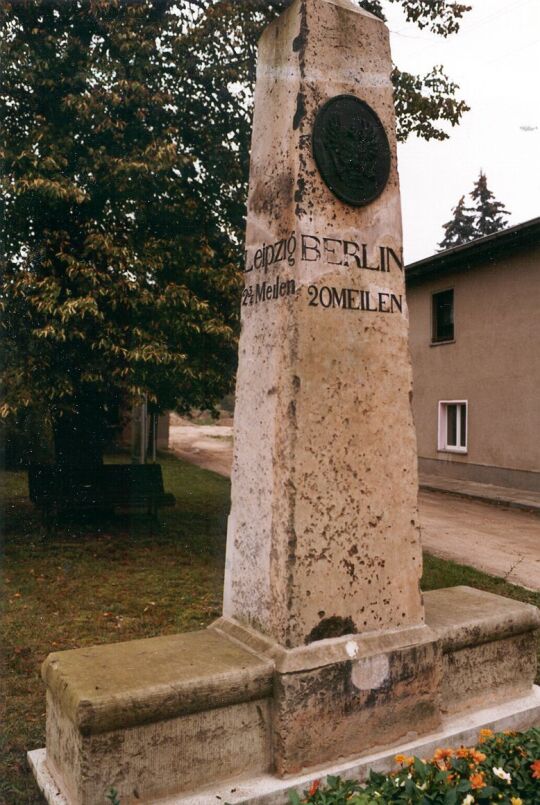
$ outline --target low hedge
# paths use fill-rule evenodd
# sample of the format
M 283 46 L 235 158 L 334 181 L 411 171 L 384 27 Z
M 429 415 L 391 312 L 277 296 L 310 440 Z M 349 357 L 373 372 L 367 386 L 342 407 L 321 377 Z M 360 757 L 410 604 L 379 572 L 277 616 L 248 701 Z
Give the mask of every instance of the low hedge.
M 466 805 L 496 803 L 502 805 L 540 805 L 540 729 L 534 728 L 522 733 L 512 732 L 494 733 L 490 730 L 481 730 L 478 745 L 474 747 L 438 748 L 430 760 L 404 755 L 396 755 L 397 770 L 384 774 L 371 771 L 366 784 L 329 776 L 325 785 L 316 780 L 302 797 L 297 794 L 290 794 L 290 805 L 383 805 L 387 803 L 400 803 L 404 805 Z

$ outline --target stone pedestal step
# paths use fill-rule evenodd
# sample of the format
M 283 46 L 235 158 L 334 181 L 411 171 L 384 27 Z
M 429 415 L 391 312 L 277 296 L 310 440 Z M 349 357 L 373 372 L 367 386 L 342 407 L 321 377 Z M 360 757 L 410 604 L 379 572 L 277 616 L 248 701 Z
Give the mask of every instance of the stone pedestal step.
M 226 782 L 201 790 L 195 794 L 186 794 L 166 799 L 146 800 L 144 805 L 221 805 L 287 805 L 289 792 L 297 791 L 300 795 L 316 780 L 324 781 L 329 775 L 361 779 L 365 778 L 369 770 L 386 771 L 395 767 L 394 755 L 398 753 L 429 758 L 438 747 L 449 746 L 453 747 L 476 745 L 480 729 L 505 730 L 521 730 L 540 725 L 540 687 L 535 686 L 529 695 L 478 711 L 445 718 L 440 729 L 420 738 L 343 762 L 334 763 L 295 777 L 281 780 L 270 774 L 262 774 L 233 781 Z M 37 782 L 49 805 L 72 805 L 62 795 L 46 766 L 46 749 L 39 749 L 27 754 Z
M 522 702 L 531 692 L 536 662 L 535 635 L 540 619 L 537 608 L 464 586 L 425 592 L 426 624 L 407 629 L 330 638 L 290 650 L 240 624 L 222 619 L 205 631 L 79 649 L 50 655 L 42 669 L 47 688 L 47 769 L 68 805 L 95 805 L 112 786 L 118 790 L 122 805 L 167 801 L 178 803 L 201 785 L 222 787 L 237 788 L 243 779 L 267 780 L 269 791 L 287 791 L 284 780 L 313 778 L 321 764 L 362 757 L 376 748 L 389 758 L 402 745 L 424 734 L 435 741 L 462 734 L 462 723 L 489 727 L 484 709 L 501 704 L 503 714 L 524 713 L 518 727 L 539 723 L 538 712 Z M 36 759 L 34 765 L 42 788 L 47 775 Z M 62 803 L 50 784 L 47 788 L 50 803 Z M 212 802 L 212 797 L 193 802 Z M 420 746 L 431 745 L 426 737 Z

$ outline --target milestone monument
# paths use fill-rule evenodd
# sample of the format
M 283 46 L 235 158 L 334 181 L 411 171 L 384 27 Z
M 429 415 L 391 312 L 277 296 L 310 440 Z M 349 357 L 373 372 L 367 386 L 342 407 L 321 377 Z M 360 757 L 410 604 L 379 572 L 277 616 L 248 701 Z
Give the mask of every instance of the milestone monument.
M 47 749 L 29 753 L 37 778 L 50 803 L 95 805 L 113 785 L 125 802 L 200 803 L 286 803 L 286 793 L 328 773 L 357 774 L 370 765 L 385 766 L 398 748 L 426 755 L 434 745 L 474 741 L 478 727 L 521 728 L 539 722 L 540 698 L 534 687 L 536 608 L 464 587 L 420 594 L 421 550 L 417 508 L 416 446 L 411 410 L 411 379 L 389 39 L 385 24 L 350 0 L 297 0 L 268 28 L 260 40 L 253 130 L 236 411 L 232 503 L 228 532 L 223 617 L 203 632 L 51 654 L 42 671 L 48 688 Z

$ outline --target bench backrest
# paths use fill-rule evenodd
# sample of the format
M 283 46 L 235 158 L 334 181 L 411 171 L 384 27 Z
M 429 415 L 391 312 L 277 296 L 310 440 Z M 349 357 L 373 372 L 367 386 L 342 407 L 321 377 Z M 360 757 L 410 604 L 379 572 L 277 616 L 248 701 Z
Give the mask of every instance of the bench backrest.
M 162 469 L 160 464 L 149 464 L 147 465 L 103 465 L 103 480 L 110 491 L 116 491 L 119 497 L 128 494 L 135 498 L 147 495 L 158 495 L 164 493 Z
M 119 500 L 118 501 L 156 496 L 164 493 L 162 469 L 160 464 L 137 465 L 125 464 L 110 464 L 89 468 L 64 468 L 57 465 L 30 465 L 28 472 L 30 500 L 37 504 L 58 501 L 79 501 L 83 500 L 87 503 Z

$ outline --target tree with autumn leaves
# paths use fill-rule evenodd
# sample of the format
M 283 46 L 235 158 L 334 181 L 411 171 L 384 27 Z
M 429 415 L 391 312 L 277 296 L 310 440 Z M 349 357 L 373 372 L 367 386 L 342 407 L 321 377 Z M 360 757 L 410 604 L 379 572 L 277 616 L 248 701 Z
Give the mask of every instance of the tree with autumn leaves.
M 39 404 L 51 421 L 57 461 L 99 463 L 110 428 L 116 424 L 120 407 L 146 393 L 155 408 L 209 407 L 229 390 L 235 363 L 237 248 L 226 225 L 241 205 L 239 160 L 231 139 L 238 125 L 226 103 L 205 101 L 201 91 L 212 94 L 214 78 L 202 83 L 197 97 L 187 95 L 186 76 L 192 68 L 186 47 L 179 48 L 187 34 L 185 20 L 172 14 L 169 3 L 31 2 L 4 3 L 2 115 L 6 134 L 4 209 L 5 260 L 1 292 L 4 396 L 3 415 Z M 221 132 L 223 144 L 209 143 L 210 117 Z M 223 176 L 215 176 L 215 162 L 220 160 Z
M 4 242 L 0 296 L 3 399 L 0 414 L 9 422 L 37 410 L 52 428 L 57 461 L 99 463 L 111 428 L 118 423 L 118 411 L 145 394 L 154 410 L 210 408 L 231 388 L 235 365 L 241 247 L 249 160 L 250 119 L 257 39 L 262 29 L 288 2 L 187 0 L 0 0 L 0 44 L 4 68 L 0 102 L 4 128 L 2 213 Z M 394 76 L 400 139 L 412 133 L 425 138 L 446 138 L 445 123 L 456 125 L 467 106 L 456 97 L 457 87 L 437 68 L 423 78 L 395 69 Z M 400 3 L 407 18 L 444 36 L 456 31 L 467 6 L 442 0 L 392 0 Z M 382 16 L 383 9 L 378 0 L 367 0 L 361 5 Z

